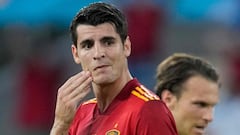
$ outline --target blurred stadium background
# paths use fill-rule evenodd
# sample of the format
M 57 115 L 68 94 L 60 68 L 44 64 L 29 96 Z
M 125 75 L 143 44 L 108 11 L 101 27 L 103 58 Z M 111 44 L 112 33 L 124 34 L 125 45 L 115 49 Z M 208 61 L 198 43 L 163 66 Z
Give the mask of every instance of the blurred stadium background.
M 82 7 L 97 0 L 52 0 L 48 1 L 36 0 L 0 0 L 0 134 L 7 135 L 47 135 L 53 121 L 55 97 L 58 88 L 67 78 L 81 70 L 79 66 L 75 64 L 72 58 L 70 46 L 71 44 L 68 29 L 71 20 L 78 10 Z M 160 61 L 169 55 L 176 52 L 183 52 L 192 54 L 206 58 L 216 66 L 221 76 L 222 83 L 221 94 L 221 101 L 217 106 L 215 112 L 215 118 L 208 130 L 208 135 L 239 135 L 238 129 L 240 124 L 240 40 L 240 0 L 122 0 L 118 1 L 110 0 L 102 0 L 116 5 L 125 12 L 129 22 L 129 32 L 133 45 L 133 50 L 130 60 L 130 69 L 134 76 L 138 78 L 148 87 L 153 89 L 155 81 L 154 79 L 155 68 Z

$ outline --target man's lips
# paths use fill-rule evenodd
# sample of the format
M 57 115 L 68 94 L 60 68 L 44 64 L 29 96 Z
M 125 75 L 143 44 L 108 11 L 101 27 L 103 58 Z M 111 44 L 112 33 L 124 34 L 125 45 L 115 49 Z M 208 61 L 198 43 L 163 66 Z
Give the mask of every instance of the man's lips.
M 195 128 L 195 132 L 200 133 L 198 134 L 203 134 L 206 128 L 206 126 L 202 125 L 199 125 L 195 126 L 194 130 Z
M 109 65 L 100 65 L 102 66 L 98 66 L 93 69 L 94 72 L 95 70 L 107 67 Z

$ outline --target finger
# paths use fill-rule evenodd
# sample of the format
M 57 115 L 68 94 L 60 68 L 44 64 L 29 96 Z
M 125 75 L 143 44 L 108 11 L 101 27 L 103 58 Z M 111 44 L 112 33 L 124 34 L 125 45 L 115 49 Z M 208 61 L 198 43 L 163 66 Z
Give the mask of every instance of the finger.
M 73 98 L 70 100 L 70 104 L 74 105 L 72 104 L 74 104 L 77 109 L 77 105 L 83 100 L 81 99 L 84 99 L 89 92 L 90 94 L 91 88 L 90 87 L 88 88 L 83 91 L 82 92 L 82 93 L 77 95 Z
M 73 90 L 70 94 L 69 92 L 68 98 L 71 98 L 69 99 L 74 98 L 78 95 L 81 95 L 83 93 L 85 93 L 83 92 L 87 89 L 90 89 L 91 88 L 90 85 L 91 87 L 92 77 L 88 77 L 90 78 L 86 78 L 88 79 L 84 81 L 79 87 L 75 88 L 75 90 Z
M 83 87 L 84 89 L 85 86 L 90 84 L 91 80 L 89 79 L 91 79 L 90 72 L 86 72 L 82 74 L 83 75 L 78 78 L 78 79 L 71 83 L 71 85 L 69 85 L 68 89 L 72 89 L 68 92 L 71 92 L 71 90 L 74 90 L 80 87 L 80 88 Z
M 70 86 L 73 82 L 76 82 L 74 81 L 80 78 L 85 74 L 86 74 L 86 71 L 82 71 L 73 76 L 68 79 L 62 86 L 63 89 L 65 89 L 65 88 Z
M 58 93 L 58 98 L 59 104 L 65 105 L 67 109 L 68 108 L 74 108 L 80 101 L 81 100 L 87 95 L 83 94 L 83 95 L 80 93 L 86 93 L 82 91 L 85 91 L 85 89 L 89 89 L 90 87 L 90 85 L 92 81 L 92 77 L 91 77 L 89 72 L 87 73 L 83 73 L 87 75 L 84 76 L 87 76 L 89 77 L 85 80 L 80 78 L 84 78 L 86 77 L 83 77 L 84 75 L 83 76 L 78 79 L 74 81 L 74 83 L 67 88 Z M 78 95 L 80 95 L 81 99 L 80 97 L 75 103 L 71 101 L 73 100 L 72 99 L 76 97 Z M 80 79 L 80 83 L 79 81 Z
M 90 86 L 87 87 L 83 90 L 80 91 L 82 92 L 75 95 L 70 97 L 71 96 L 67 96 L 60 100 L 63 102 L 59 105 L 66 106 L 63 108 L 67 108 L 67 110 L 71 110 L 75 111 L 77 107 L 77 106 L 81 100 L 85 98 L 85 96 L 89 93 L 91 89 Z
M 65 95 L 70 93 L 78 87 L 82 85 L 83 83 L 84 85 L 84 81 L 85 81 L 90 77 L 90 73 L 85 71 L 82 71 L 82 72 L 76 75 L 71 78 L 60 88 L 59 93 L 63 92 L 62 93 L 62 95 Z

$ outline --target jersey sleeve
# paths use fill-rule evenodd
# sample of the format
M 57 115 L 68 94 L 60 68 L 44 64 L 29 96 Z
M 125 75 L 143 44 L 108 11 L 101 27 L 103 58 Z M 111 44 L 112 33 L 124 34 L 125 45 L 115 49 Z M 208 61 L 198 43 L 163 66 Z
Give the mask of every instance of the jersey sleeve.
M 163 102 L 158 100 L 153 100 L 155 101 L 150 101 L 145 104 L 142 109 L 140 113 L 139 112 L 137 127 L 137 135 L 177 135 L 177 132 L 175 122 L 171 113 L 164 103 Z

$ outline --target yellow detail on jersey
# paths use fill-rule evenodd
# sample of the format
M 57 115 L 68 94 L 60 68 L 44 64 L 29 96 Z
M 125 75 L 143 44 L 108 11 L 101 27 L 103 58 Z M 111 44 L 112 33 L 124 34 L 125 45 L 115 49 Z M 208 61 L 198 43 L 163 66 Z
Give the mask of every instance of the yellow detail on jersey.
M 91 99 L 83 103 L 83 105 L 87 104 L 96 103 L 97 103 L 97 102 L 96 98 L 92 98 L 94 99 Z
M 131 92 L 131 93 L 136 96 L 144 100 L 144 101 L 148 101 L 150 100 L 146 97 L 142 95 L 138 92 L 134 90 Z
M 114 128 L 117 128 L 118 127 L 118 123 L 115 123 L 114 126 Z
M 139 87 L 136 87 L 137 92 L 138 91 L 143 95 L 147 97 L 151 100 L 154 100 L 154 98 L 145 91 Z
M 147 92 L 145 93 L 153 98 L 153 100 L 160 100 L 160 98 L 151 91 L 150 91 L 143 85 L 141 85 L 140 88 L 145 92 Z

